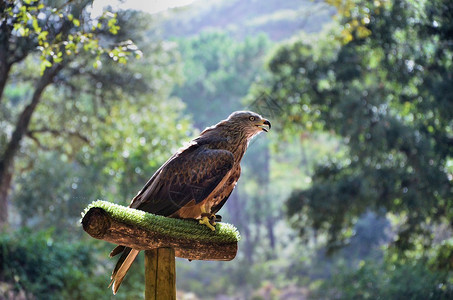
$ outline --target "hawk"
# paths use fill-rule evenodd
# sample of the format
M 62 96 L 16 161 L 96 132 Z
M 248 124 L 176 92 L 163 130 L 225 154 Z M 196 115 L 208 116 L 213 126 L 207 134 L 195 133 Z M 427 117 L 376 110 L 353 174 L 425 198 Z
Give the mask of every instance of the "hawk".
M 214 231 L 215 222 L 221 217 L 215 215 L 225 203 L 236 185 L 241 173 L 240 162 L 252 138 L 263 131 L 267 132 L 271 127 L 271 123 L 256 113 L 249 111 L 236 111 L 227 118 L 201 132 L 200 136 L 194 139 L 188 144 L 180 149 L 160 167 L 131 201 L 130 207 L 159 215 L 175 218 L 196 219 Z M 120 253 L 122 254 L 115 267 L 111 277 L 112 292 L 116 293 L 123 279 L 139 251 L 125 246 L 117 246 L 110 254 L 111 258 Z

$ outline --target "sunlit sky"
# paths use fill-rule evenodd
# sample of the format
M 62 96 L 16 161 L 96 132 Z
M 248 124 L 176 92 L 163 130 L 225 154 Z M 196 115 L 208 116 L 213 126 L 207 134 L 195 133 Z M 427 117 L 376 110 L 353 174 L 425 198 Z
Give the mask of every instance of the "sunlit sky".
M 150 13 L 154 13 L 162 11 L 168 8 L 178 7 L 187 5 L 195 1 L 193 0 L 146 0 L 148 1 L 140 0 L 125 0 L 121 1 L 117 0 L 95 0 L 93 4 L 93 13 L 96 15 L 102 12 L 103 7 L 110 5 L 114 8 L 128 9 L 132 9 L 141 10 Z

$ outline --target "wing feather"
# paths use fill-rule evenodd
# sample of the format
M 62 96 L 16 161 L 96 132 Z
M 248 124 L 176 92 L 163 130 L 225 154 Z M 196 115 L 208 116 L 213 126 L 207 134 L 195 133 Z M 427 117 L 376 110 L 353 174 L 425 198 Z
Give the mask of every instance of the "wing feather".
M 131 207 L 139 209 L 156 214 L 168 216 L 174 213 L 184 206 L 192 202 L 199 203 L 209 196 L 233 167 L 234 161 L 234 157 L 232 153 L 226 150 L 210 149 L 203 145 L 197 145 L 195 144 L 170 158 L 153 176 L 135 198 L 132 200 Z

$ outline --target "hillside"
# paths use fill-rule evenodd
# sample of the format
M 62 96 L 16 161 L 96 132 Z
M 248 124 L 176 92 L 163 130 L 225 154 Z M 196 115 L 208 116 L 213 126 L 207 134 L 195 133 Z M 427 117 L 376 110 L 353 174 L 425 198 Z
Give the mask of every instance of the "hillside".
M 157 16 L 160 20 L 163 36 L 167 38 L 196 35 L 202 31 L 211 30 L 219 30 L 226 31 L 232 36 L 239 39 L 265 32 L 274 41 L 282 40 L 290 37 L 298 31 L 304 31 L 310 33 L 320 31 L 325 23 L 329 23 L 335 11 L 322 2 L 306 0 L 290 0 L 286 1 L 272 0 L 199 0 L 190 5 L 185 7 L 172 9 Z

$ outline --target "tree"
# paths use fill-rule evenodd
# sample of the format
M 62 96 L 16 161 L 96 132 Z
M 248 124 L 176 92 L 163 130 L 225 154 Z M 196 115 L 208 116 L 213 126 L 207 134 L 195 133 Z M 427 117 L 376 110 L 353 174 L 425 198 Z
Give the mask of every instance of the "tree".
M 294 220 L 294 225 L 302 231 L 309 225 L 328 234 L 330 247 L 339 246 L 351 233 L 350 228 L 357 218 L 370 209 L 380 214 L 391 213 L 400 217 L 396 246 L 400 249 L 408 249 L 419 242 L 426 247 L 431 244 L 431 227 L 445 222 L 452 226 L 451 202 L 453 198 L 452 167 L 453 142 L 452 135 L 453 104 L 450 100 L 453 93 L 451 59 L 453 52 L 451 35 L 453 6 L 451 1 L 429 1 L 421 3 L 408 0 L 394 0 L 384 4 L 357 0 L 349 13 L 343 15 L 338 29 L 317 43 L 300 40 L 281 47 L 268 65 L 273 77 L 269 88 L 264 89 L 283 106 L 282 115 L 287 125 L 295 130 L 310 130 L 319 129 L 331 132 L 340 137 L 348 152 L 345 156 L 332 158 L 327 162 L 318 166 L 312 177 L 312 186 L 307 189 L 294 191 L 287 203 L 289 215 Z M 354 19 L 363 21 L 367 34 L 362 34 L 364 30 L 347 26 Z M 344 40 L 344 28 L 350 29 L 351 39 Z M 310 223 L 298 223 L 306 216 Z
M 22 0 L 24 1 L 3 1 L 0 5 L 0 91 L 0 104 L 2 108 L 2 124 L 0 155 L 0 226 L 6 225 L 8 214 L 7 200 L 14 172 L 14 160 L 18 154 L 25 137 L 29 137 L 40 145 L 39 136 L 46 134 L 67 136 L 70 141 L 89 141 L 80 132 L 65 129 L 65 117 L 69 115 L 66 111 L 53 110 L 56 114 L 53 119 L 61 118 L 54 125 L 46 121 L 31 130 L 32 117 L 42 104 L 46 89 L 51 85 L 58 86 L 61 92 L 59 102 L 63 102 L 66 109 L 72 109 L 72 114 L 83 113 L 77 103 L 90 100 L 92 105 L 91 115 L 102 117 L 101 108 L 108 109 L 107 98 L 115 99 L 119 97 L 124 83 L 130 79 L 129 73 L 119 69 L 105 77 L 106 69 L 115 70 L 109 66 L 109 60 L 125 63 L 130 54 L 140 55 L 138 49 L 131 41 L 121 42 L 114 38 L 119 29 L 115 15 L 107 13 L 96 19 L 92 18 L 87 10 L 92 1 L 83 0 L 66 2 L 60 1 Z M 29 91 L 21 95 L 30 99 L 28 103 L 24 103 L 22 98 L 15 102 L 5 95 L 5 88 L 8 84 L 13 89 L 17 87 L 25 88 Z M 84 90 L 78 91 L 73 83 L 82 78 L 88 79 L 96 85 L 86 85 Z M 32 67 L 28 74 L 23 74 L 23 66 L 36 64 L 36 55 L 41 58 L 41 72 Z M 136 88 L 146 89 L 146 85 L 139 80 L 132 80 Z
M 2 283 L 2 289 L 1 294 L 3 299 L 15 299 L 19 298 L 34 299 L 83 299 L 87 297 L 101 299 L 105 293 L 102 278 L 97 278 L 96 274 L 103 266 L 93 254 L 96 249 L 90 241 L 81 241 L 70 243 L 64 240 L 56 239 L 52 230 L 40 231 L 24 228 L 13 233 L 0 233 L 0 256 L 5 259 L 0 260 L 0 276 Z
M 174 95 L 180 97 L 187 105 L 187 111 L 198 118 L 194 120 L 196 128 L 203 129 L 216 121 L 226 118 L 228 114 L 243 107 L 241 100 L 245 97 L 252 82 L 261 77 L 263 60 L 270 42 L 265 35 L 247 38 L 243 41 L 236 41 L 225 33 L 219 32 L 203 32 L 198 36 L 177 40 L 183 63 L 183 69 L 185 80 L 184 84 L 174 89 Z
M 127 65 L 120 65 L 108 59 L 102 60 L 102 67 L 97 69 L 87 69 L 95 73 L 88 76 L 69 76 L 74 70 L 65 70 L 59 75 L 67 77 L 67 83 L 49 87 L 44 100 L 36 110 L 27 135 L 21 146 L 21 151 L 16 160 L 17 175 L 15 182 L 15 190 L 10 199 L 21 216 L 34 216 L 22 219 L 22 224 L 39 228 L 56 227 L 56 232 L 61 233 L 72 230 L 80 212 L 86 204 L 97 198 L 121 201 L 126 204 L 161 163 L 178 148 L 191 132 L 187 118 L 181 117 L 182 105 L 178 99 L 168 98 L 174 82 L 178 78 L 177 55 L 172 49 L 172 44 L 153 41 L 145 31 L 150 16 L 139 12 L 121 11 L 116 15 L 121 31 L 114 37 L 121 40 L 126 36 L 133 38 L 144 53 L 139 61 L 130 60 Z M 23 98 L 20 86 L 10 92 L 9 99 Z M 50 128 L 46 132 L 39 128 Z M 71 101 L 60 101 L 64 98 Z

